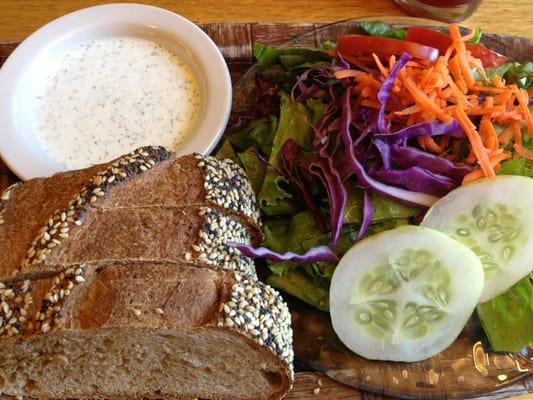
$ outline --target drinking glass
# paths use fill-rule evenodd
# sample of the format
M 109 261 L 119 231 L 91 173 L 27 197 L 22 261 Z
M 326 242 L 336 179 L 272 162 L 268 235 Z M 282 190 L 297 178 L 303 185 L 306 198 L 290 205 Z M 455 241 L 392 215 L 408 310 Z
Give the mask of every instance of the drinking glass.
M 396 4 L 412 15 L 439 20 L 447 22 L 455 22 L 460 21 L 470 16 L 478 7 L 482 0 L 395 0 Z

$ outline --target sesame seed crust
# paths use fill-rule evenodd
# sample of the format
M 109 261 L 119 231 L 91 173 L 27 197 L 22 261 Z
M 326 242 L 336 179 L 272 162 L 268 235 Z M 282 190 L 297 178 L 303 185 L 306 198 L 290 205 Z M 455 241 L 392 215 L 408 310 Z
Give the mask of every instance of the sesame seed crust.
M 44 293 L 37 290 L 41 294 L 35 299 L 35 283 L 31 280 L 20 280 L 5 282 L 0 282 L 0 338 L 18 335 L 26 335 L 40 332 L 45 333 L 55 330 L 60 327 L 61 318 L 65 302 L 75 286 L 85 282 L 86 265 L 81 264 L 67 269 L 52 277 L 36 281 L 49 282 L 44 288 Z M 35 311 L 31 311 L 33 303 L 41 306 Z
M 75 267 L 72 267 L 62 272 L 53 279 L 51 286 L 44 296 L 40 309 L 34 317 L 34 325 L 30 327 L 35 331 L 44 333 L 55 330 L 60 327 L 61 323 L 62 313 L 66 299 L 71 293 L 74 286 L 85 283 L 86 265 L 81 264 Z
M 4 190 L 0 195 L 0 225 L 4 224 L 3 212 L 5 208 L 5 207 L 10 199 L 12 192 L 14 188 L 21 184 L 21 182 L 18 182 L 11 185 Z
M 0 282 L 0 337 L 11 336 L 17 335 L 22 332 L 29 318 L 28 314 L 28 310 L 33 302 L 32 291 L 32 285 L 28 279 L 23 281 L 4 283 Z
M 294 352 L 292 347 L 293 337 L 290 313 L 286 304 L 279 293 L 270 286 L 253 279 L 243 279 L 235 274 L 237 281 L 231 288 L 231 294 L 228 301 L 221 306 L 222 316 L 218 323 L 218 327 L 226 327 L 238 330 L 261 345 L 268 348 L 280 357 L 289 365 L 292 373 L 293 369 Z
M 238 249 L 226 246 L 228 241 L 250 244 L 251 240 L 250 235 L 246 227 L 239 222 L 208 207 L 201 207 L 199 213 L 205 220 L 203 229 L 199 231 L 199 238 L 198 245 L 193 248 L 197 254 L 196 261 L 209 265 L 218 266 L 225 270 L 229 270 L 241 273 L 246 278 L 257 278 L 255 267 L 253 260 L 241 254 Z
M 89 206 L 97 202 L 112 187 L 120 184 L 130 177 L 141 174 L 152 168 L 155 163 L 168 159 L 171 155 L 165 148 L 157 146 L 147 146 L 135 150 L 130 153 L 119 158 L 104 170 L 99 173 L 77 194 L 73 198 L 66 209 L 56 210 L 35 238 L 21 266 L 13 271 L 13 275 L 17 275 L 22 267 L 42 264 L 54 248 L 61 244 L 62 240 L 69 237 L 71 228 L 82 225 L 82 218 Z
M 215 157 L 195 154 L 195 157 L 198 161 L 198 166 L 204 170 L 204 187 L 206 191 L 206 199 L 222 207 L 244 215 L 252 219 L 254 223 L 260 224 L 260 215 L 256 205 L 256 196 L 244 170 L 236 163 L 229 159 L 222 159 Z

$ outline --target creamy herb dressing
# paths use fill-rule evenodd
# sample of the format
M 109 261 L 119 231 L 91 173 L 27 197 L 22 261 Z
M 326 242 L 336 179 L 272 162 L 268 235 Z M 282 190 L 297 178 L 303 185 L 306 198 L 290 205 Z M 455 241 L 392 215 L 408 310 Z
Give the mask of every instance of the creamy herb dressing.
M 112 37 L 98 39 L 81 45 L 68 52 L 49 75 L 44 95 L 37 98 L 36 129 L 38 138 L 42 146 L 48 154 L 69 169 L 80 168 L 110 160 L 143 145 L 162 145 L 174 150 L 190 132 L 197 120 L 200 104 L 200 95 L 197 81 L 189 66 L 178 56 L 156 43 L 138 38 Z

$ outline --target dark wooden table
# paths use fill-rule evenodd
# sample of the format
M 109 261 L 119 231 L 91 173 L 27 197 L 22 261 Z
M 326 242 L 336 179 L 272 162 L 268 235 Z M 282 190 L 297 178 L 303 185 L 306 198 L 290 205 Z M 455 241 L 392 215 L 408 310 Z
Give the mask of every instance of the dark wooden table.
M 253 63 L 252 46 L 254 40 L 270 44 L 281 44 L 286 42 L 289 37 L 307 32 L 314 28 L 323 25 L 318 23 L 222 23 L 213 23 L 211 24 L 200 24 L 201 28 L 209 34 L 221 49 L 229 65 L 233 82 L 236 82 Z M 300 399 L 321 399 L 382 400 L 389 399 L 388 397 L 361 391 L 339 383 L 319 373 L 308 371 L 298 371 L 296 375 L 296 379 L 293 390 L 285 398 L 289 400 Z M 486 396 L 479 397 L 476 399 L 501 399 L 519 395 L 521 399 L 528 399 L 533 400 L 533 377 Z M 0 192 L 17 179 L 0 159 Z M 20 41 L 0 41 L 0 66 L 15 48 Z M 308 40 L 310 45 L 315 45 L 315 39 L 309 36 Z M 522 398 L 523 394 L 528 397 Z

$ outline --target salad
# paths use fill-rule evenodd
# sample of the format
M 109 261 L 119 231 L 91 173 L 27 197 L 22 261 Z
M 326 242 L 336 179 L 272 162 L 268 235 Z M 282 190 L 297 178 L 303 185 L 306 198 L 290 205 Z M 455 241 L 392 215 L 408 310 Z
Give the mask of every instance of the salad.
M 279 49 L 256 43 L 253 50 L 259 66 L 255 76 L 255 100 L 253 108 L 233 121 L 230 132 L 218 151 L 218 155 L 236 160 L 247 172 L 257 196 L 264 226 L 265 239 L 260 249 L 233 243 L 247 256 L 266 259 L 270 272 L 268 283 L 324 311 L 330 311 L 333 278 L 338 266 L 366 258 L 366 253 L 357 253 L 376 236 L 387 249 L 387 241 L 411 244 L 417 229 L 431 229 L 436 241 L 446 248 L 465 251 L 463 259 L 471 259 L 471 279 L 481 284 L 467 296 L 472 308 L 466 307 L 459 320 L 457 335 L 481 298 L 478 313 L 495 350 L 517 350 L 533 341 L 531 329 L 514 329 L 526 315 L 532 315 L 531 251 L 524 255 L 529 263 L 514 268 L 507 280 L 489 271 L 491 253 L 487 255 L 450 233 L 456 226 L 442 223 L 453 220 L 458 212 L 443 211 L 442 198 L 455 198 L 452 210 L 459 210 L 475 199 L 509 201 L 510 209 L 522 211 L 533 197 L 533 191 L 526 190 L 526 201 L 513 202 L 518 193 L 507 192 L 508 199 L 498 199 L 513 182 L 501 178 L 496 185 L 482 183 L 498 175 L 521 175 L 529 178 L 520 185 L 533 183 L 533 124 L 530 97 L 533 85 L 533 63 L 508 62 L 505 56 L 492 51 L 480 43 L 482 33 L 479 28 L 463 36 L 457 26 L 451 25 L 447 34 L 424 28 L 395 29 L 381 22 L 365 22 L 361 27 L 367 34 L 341 36 L 319 48 L 295 48 Z M 432 230 L 441 230 L 455 242 L 451 244 Z M 516 296 L 528 299 L 516 309 Z M 452 290 L 460 294 L 457 283 L 447 283 Z M 422 223 L 425 228 L 397 228 Z M 462 274 L 451 266 L 447 274 Z M 490 290 L 483 288 L 490 278 L 493 283 Z M 515 217 L 522 229 L 532 230 Z M 345 280 L 364 279 L 347 274 Z M 383 232 L 394 235 L 382 240 Z M 507 320 L 505 329 L 497 321 Z M 512 334 L 501 336 L 503 328 Z

